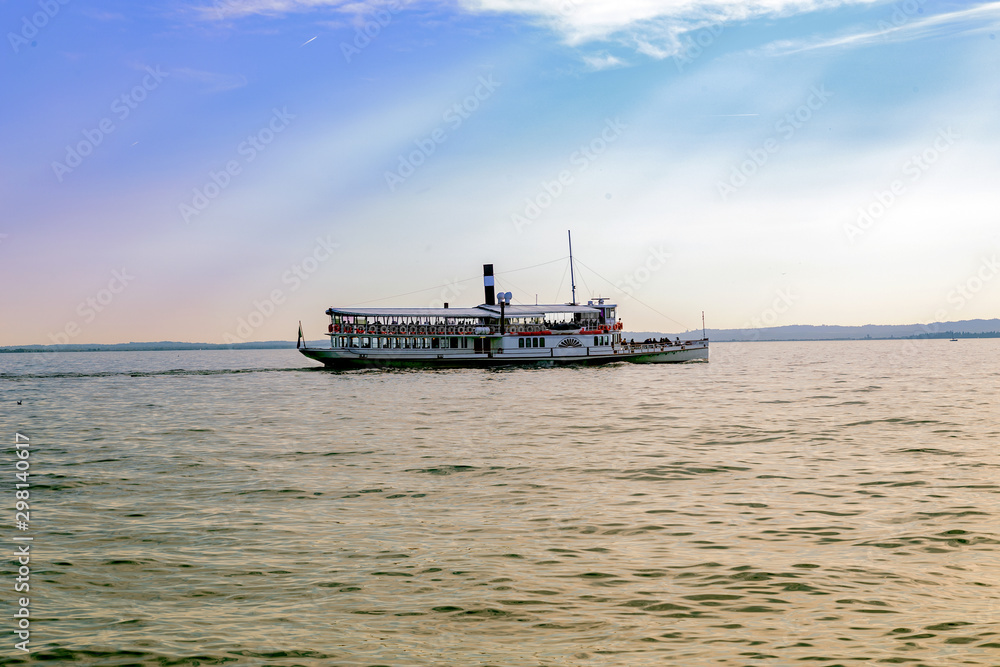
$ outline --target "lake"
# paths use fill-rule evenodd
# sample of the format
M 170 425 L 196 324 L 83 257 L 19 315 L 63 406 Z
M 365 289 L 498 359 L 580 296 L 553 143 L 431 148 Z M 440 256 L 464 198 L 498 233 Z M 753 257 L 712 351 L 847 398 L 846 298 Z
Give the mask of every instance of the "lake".
M 1000 665 L 1000 339 L 712 344 L 710 363 L 533 369 L 330 372 L 290 350 L 0 354 L 0 406 L 7 444 L 0 491 L 8 500 L 3 664 L 147 665 L 773 665 Z M 15 432 L 30 438 L 30 526 L 22 532 L 14 526 Z M 15 649 L 13 611 L 20 595 L 30 597 L 30 654 Z M 30 593 L 14 590 L 16 538 L 30 536 Z

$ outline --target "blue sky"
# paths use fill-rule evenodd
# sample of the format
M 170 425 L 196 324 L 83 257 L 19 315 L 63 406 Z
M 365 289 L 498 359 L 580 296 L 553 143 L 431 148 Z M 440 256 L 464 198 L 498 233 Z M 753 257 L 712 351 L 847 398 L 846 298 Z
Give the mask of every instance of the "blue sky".
M 573 229 L 580 298 L 599 295 L 618 300 L 628 328 L 669 331 L 699 326 L 702 309 L 711 327 L 740 328 L 759 325 L 902 323 L 997 317 L 1000 304 L 998 202 L 999 2 L 680 1 L 594 0 L 399 2 L 284 0 L 149 3 L 7 2 L 0 4 L 3 29 L 0 192 L 1 343 L 269 340 L 293 337 L 299 319 L 314 339 L 326 327 L 323 312 L 330 305 L 472 305 L 481 302 L 481 264 L 495 263 L 499 282 L 520 303 L 568 301 L 566 230 Z

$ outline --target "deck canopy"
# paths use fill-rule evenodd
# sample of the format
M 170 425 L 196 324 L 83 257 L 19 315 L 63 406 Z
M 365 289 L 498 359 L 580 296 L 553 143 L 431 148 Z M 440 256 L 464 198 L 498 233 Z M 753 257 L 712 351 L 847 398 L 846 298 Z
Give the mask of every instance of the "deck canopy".
M 475 318 L 492 316 L 487 312 L 476 308 L 422 308 L 400 307 L 383 307 L 381 308 L 330 308 L 325 312 L 329 315 L 346 315 L 364 317 L 465 317 Z
M 363 308 L 331 308 L 326 311 L 328 315 L 343 315 L 363 317 L 407 317 L 492 318 L 500 317 L 500 305 L 481 305 L 476 307 L 466 308 L 415 308 L 399 307 Z M 534 317 L 542 317 L 547 314 L 580 313 L 599 314 L 599 309 L 616 308 L 615 304 L 606 303 L 599 306 L 559 304 L 521 305 L 506 306 L 504 310 L 505 318 Z

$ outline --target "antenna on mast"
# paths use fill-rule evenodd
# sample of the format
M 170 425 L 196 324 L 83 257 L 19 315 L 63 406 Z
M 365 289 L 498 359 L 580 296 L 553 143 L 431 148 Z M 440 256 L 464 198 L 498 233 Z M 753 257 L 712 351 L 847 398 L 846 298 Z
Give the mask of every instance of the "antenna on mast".
M 573 265 L 572 253 L 572 249 L 571 230 L 568 230 L 569 252 L 570 263 L 571 281 L 572 297 L 572 301 L 570 305 L 576 305 L 575 285 L 575 281 Z

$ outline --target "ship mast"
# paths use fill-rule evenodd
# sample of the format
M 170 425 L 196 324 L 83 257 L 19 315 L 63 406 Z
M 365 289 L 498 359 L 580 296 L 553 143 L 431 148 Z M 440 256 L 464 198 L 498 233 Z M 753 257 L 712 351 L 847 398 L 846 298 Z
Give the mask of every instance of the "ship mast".
M 576 305 L 575 284 L 574 270 L 573 267 L 572 251 L 571 230 L 568 230 L 569 252 L 570 266 L 571 278 L 572 300 L 571 305 Z

